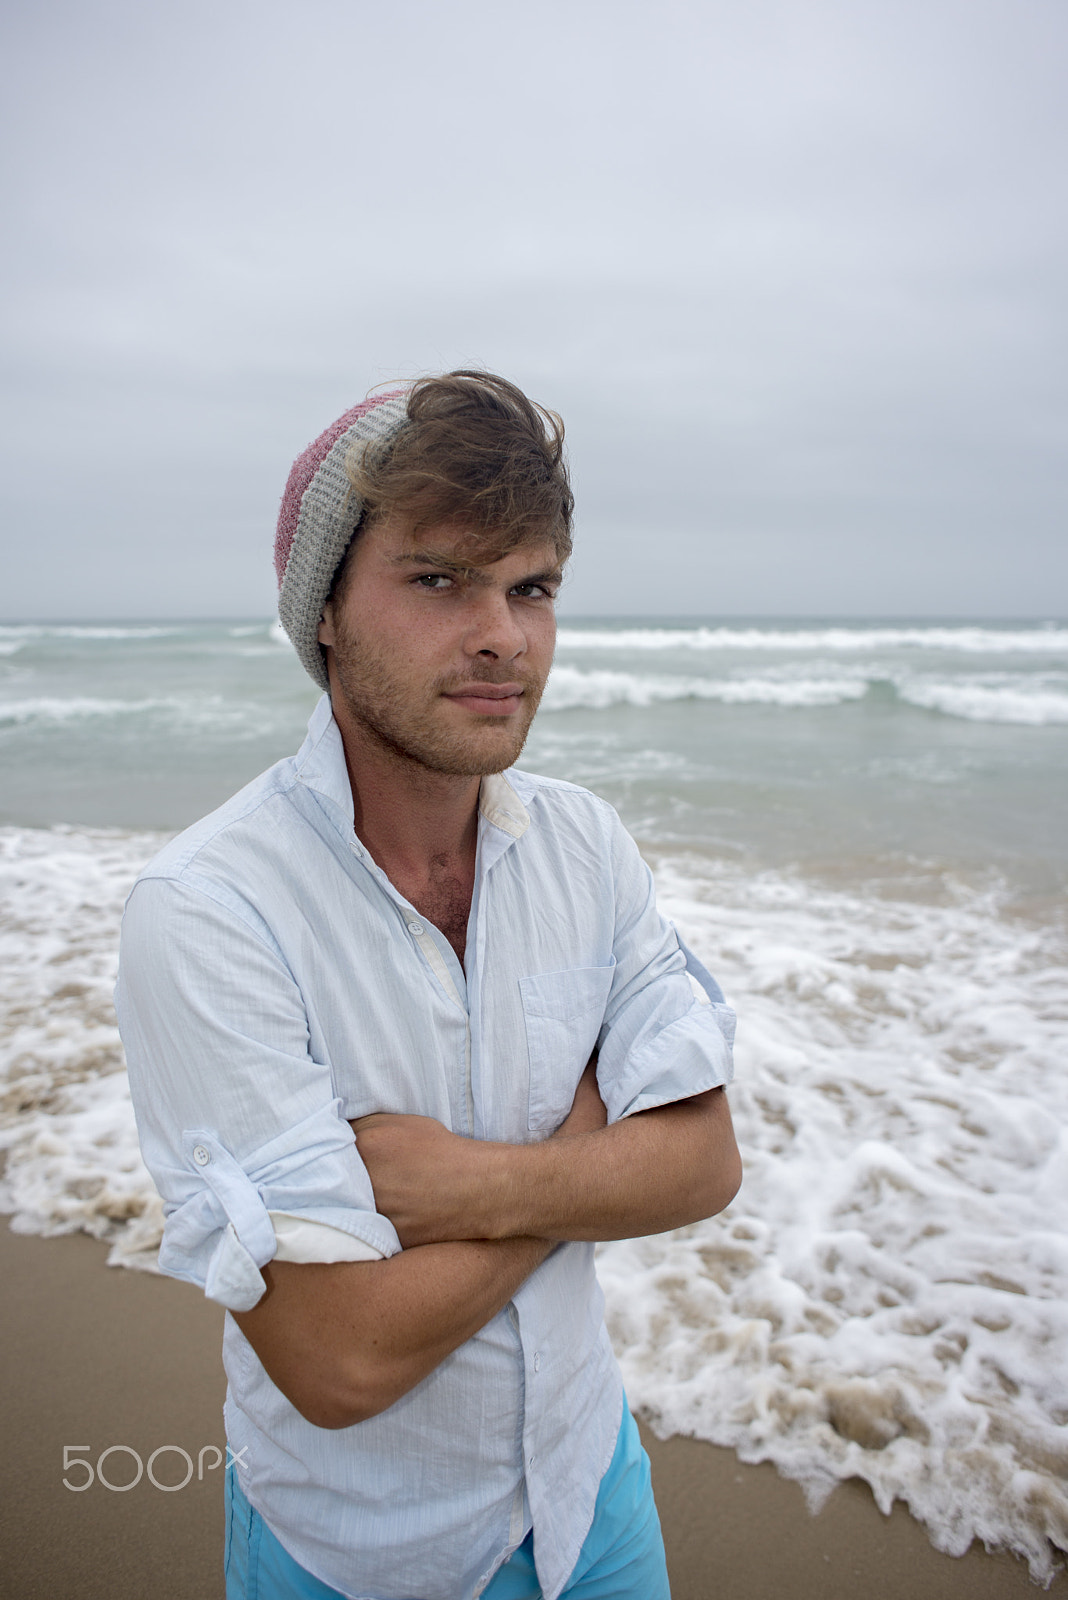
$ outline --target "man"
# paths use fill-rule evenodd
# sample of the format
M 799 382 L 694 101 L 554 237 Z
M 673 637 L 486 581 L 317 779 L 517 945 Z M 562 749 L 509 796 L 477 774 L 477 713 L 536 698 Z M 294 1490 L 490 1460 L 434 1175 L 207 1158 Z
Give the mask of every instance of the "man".
M 469 1596 L 666 1596 L 663 1550 L 644 1457 L 605 1335 L 591 1241 L 661 1231 L 718 1212 L 735 1194 L 741 1174 L 722 1085 L 730 1078 L 729 1016 L 719 991 L 656 912 L 649 873 L 608 805 L 574 786 L 508 770 L 519 755 L 552 663 L 555 596 L 570 547 L 571 500 L 560 422 L 499 377 L 460 371 L 364 402 L 343 416 L 295 462 L 282 506 L 276 550 L 282 620 L 307 669 L 325 690 L 302 747 L 166 848 L 137 884 L 126 909 L 117 1000 L 145 1156 L 167 1204 L 161 1266 L 226 1305 L 227 1435 L 241 1470 L 229 1480 L 227 1596 L 458 1600 Z M 704 984 L 711 1004 L 696 1001 L 687 968 Z

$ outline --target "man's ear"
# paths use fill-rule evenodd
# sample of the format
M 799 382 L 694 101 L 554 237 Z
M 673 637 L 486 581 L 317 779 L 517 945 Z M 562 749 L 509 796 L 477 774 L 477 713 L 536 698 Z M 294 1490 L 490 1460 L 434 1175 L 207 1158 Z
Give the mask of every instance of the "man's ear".
M 318 631 L 318 642 L 324 646 L 334 646 L 335 642 L 333 611 L 333 600 L 327 600 L 324 605 Z

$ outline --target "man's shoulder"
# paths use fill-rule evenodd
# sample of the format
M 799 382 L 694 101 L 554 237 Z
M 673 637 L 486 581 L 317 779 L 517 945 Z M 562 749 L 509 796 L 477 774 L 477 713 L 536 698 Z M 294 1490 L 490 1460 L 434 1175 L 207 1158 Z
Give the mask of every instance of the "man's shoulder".
M 210 872 L 212 864 L 226 857 L 256 850 L 279 826 L 279 811 L 288 809 L 289 796 L 297 779 L 295 759 L 291 757 L 279 762 L 255 778 L 218 807 L 171 839 L 143 870 L 138 881 L 154 879 L 188 880 L 202 872 Z
M 565 779 L 532 772 L 526 769 L 512 767 L 504 775 L 524 801 L 540 793 L 549 796 L 571 796 L 583 803 L 592 803 L 595 807 L 611 809 L 609 803 L 592 791 Z
M 194 885 L 197 878 L 239 882 L 246 877 L 254 881 L 266 871 L 293 858 L 311 820 L 319 810 L 330 814 L 338 827 L 346 802 L 351 810 L 343 751 L 328 697 L 322 696 L 310 718 L 306 738 L 298 751 L 269 767 L 217 808 L 173 838 L 142 872 L 138 881 L 168 879 Z M 310 801 L 314 790 L 319 805 Z
M 629 846 L 630 838 L 615 808 L 604 798 L 573 782 L 513 768 L 503 775 L 524 808 L 530 825 L 525 836 L 530 840 L 555 838 L 559 842 L 570 841 L 572 847 L 593 859 L 604 860 Z

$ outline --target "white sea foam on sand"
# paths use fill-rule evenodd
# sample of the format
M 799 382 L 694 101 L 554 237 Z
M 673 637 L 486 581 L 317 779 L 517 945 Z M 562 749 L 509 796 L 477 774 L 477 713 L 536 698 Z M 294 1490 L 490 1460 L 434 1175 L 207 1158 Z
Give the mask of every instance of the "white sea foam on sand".
M 862 1476 L 883 1508 L 903 1498 L 941 1549 L 960 1554 L 975 1536 L 1026 1556 L 1036 1577 L 1050 1576 L 1053 1547 L 1068 1549 L 1068 1077 L 1063 1070 L 1068 970 L 1063 932 L 1004 919 L 994 896 L 961 895 L 936 906 L 821 890 L 800 881 L 676 861 L 659 868 L 661 904 L 711 965 L 740 1013 L 737 1083 L 730 1097 L 747 1170 L 743 1190 L 724 1216 L 668 1236 L 602 1246 L 600 1270 L 630 1398 L 666 1433 L 691 1433 L 735 1448 L 745 1461 L 769 1460 L 804 1484 L 815 1504 L 839 1478 Z
M 111 996 L 116 973 L 118 929 L 124 900 L 139 869 L 163 843 L 163 836 L 58 828 L 51 830 L 4 828 L 0 830 L 0 1148 L 7 1151 L 6 1171 L 0 1183 L 0 1210 L 14 1212 L 13 1227 L 24 1232 L 57 1233 L 82 1230 L 113 1242 L 112 1261 L 125 1257 L 151 1269 L 162 1223 L 161 1204 L 141 1159 Z
M 948 893 L 939 905 L 815 887 L 798 879 L 681 857 L 658 864 L 661 904 L 717 974 L 740 1012 L 738 1079 L 730 1097 L 747 1169 L 742 1193 L 722 1217 L 663 1236 L 600 1247 L 609 1321 L 631 1399 L 660 1428 L 732 1445 L 744 1460 L 770 1459 L 818 1499 L 841 1477 L 866 1478 L 882 1506 L 903 1498 L 943 1550 L 962 1551 L 974 1536 L 1021 1553 L 1040 1579 L 1052 1571 L 1052 1547 L 1068 1548 L 1068 1136 L 1068 1082 L 1062 1065 L 1068 970 L 1062 931 L 1010 919 L 992 894 Z M 8 1156 L 0 1203 L 24 1232 L 88 1231 L 113 1242 L 112 1261 L 151 1266 L 161 1209 L 140 1159 L 110 999 L 122 898 L 159 836 L 0 828 L 0 1141 Z

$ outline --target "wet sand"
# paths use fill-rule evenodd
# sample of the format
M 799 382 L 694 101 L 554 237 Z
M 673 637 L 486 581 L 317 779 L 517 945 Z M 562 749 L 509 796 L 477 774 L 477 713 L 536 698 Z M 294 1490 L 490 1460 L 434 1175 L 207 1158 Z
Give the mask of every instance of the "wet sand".
M 222 1600 L 222 1478 L 224 1381 L 220 1357 L 222 1312 L 189 1286 L 141 1273 L 106 1268 L 104 1246 L 82 1236 L 42 1239 L 12 1234 L 0 1218 L 0 1335 L 5 1381 L 0 1408 L 0 1600 Z M 666 1540 L 674 1600 L 999 1600 L 1041 1595 L 1022 1561 L 974 1548 L 959 1560 L 940 1554 L 901 1505 L 885 1518 L 859 1481 L 841 1486 L 816 1518 L 809 1514 L 800 1489 L 767 1466 L 744 1466 L 729 1452 L 689 1438 L 658 1441 L 644 1429 Z M 96 1464 L 110 1447 L 102 1466 L 111 1490 L 96 1480 L 79 1492 L 89 1473 L 74 1458 Z M 1068 1600 L 1068 1575 L 1062 1570 L 1049 1593 Z M 123 1490 L 138 1471 L 133 1451 L 144 1466 L 139 1483 Z

